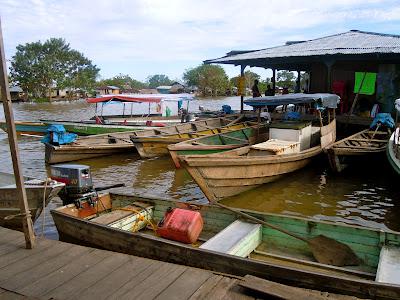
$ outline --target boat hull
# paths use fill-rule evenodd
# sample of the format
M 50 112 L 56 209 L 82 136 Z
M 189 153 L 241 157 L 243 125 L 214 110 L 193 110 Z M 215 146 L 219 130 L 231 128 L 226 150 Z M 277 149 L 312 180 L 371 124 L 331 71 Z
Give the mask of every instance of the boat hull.
M 347 168 L 349 161 L 353 160 L 358 157 L 367 160 L 368 157 L 375 156 L 383 153 L 386 151 L 388 139 L 389 137 L 387 132 L 374 132 L 368 129 L 366 129 L 353 135 L 338 141 L 323 150 L 327 155 L 332 170 L 336 172 L 340 172 Z
M 333 267 L 323 270 L 321 264 L 316 264 L 318 270 L 312 268 L 308 265 L 300 265 L 296 267 L 286 261 L 285 253 L 281 253 L 283 260 L 273 262 L 227 254 L 168 240 L 149 234 L 138 232 L 132 232 L 109 227 L 93 221 L 69 215 L 63 212 L 61 207 L 51 212 L 61 240 L 134 255 L 206 269 L 238 276 L 244 276 L 248 274 L 286 284 L 320 290 L 376 299 L 398 299 L 400 295 L 400 287 L 395 285 L 374 282 L 373 274 L 359 273 L 350 274 L 343 273 L 343 268 L 336 269 Z M 370 258 L 379 258 L 379 249 L 381 232 L 348 225 L 342 225 L 271 214 L 259 214 L 247 211 L 255 216 L 273 224 L 295 231 L 307 238 L 321 234 L 328 235 L 340 240 L 347 240 L 351 247 L 357 247 L 360 254 Z M 197 205 L 195 209 L 203 215 L 205 229 L 219 232 L 238 218 L 235 214 L 210 205 Z M 275 243 L 292 243 L 292 238 L 278 233 L 271 229 L 264 228 L 263 232 Z M 153 200 L 166 204 L 155 204 L 155 208 L 159 206 L 185 208 L 186 204 L 173 201 Z M 134 198 L 146 202 L 143 198 L 125 195 L 116 195 L 123 201 Z M 386 233 L 385 237 L 392 242 L 396 240 L 397 233 Z M 309 253 L 308 246 L 298 240 L 298 247 Z M 157 216 L 162 217 L 162 209 L 158 208 Z M 365 248 L 365 243 L 372 244 Z M 366 255 L 371 249 L 373 253 Z
M 206 160 L 202 159 L 198 160 L 192 156 L 182 158 L 184 166 L 199 186 L 207 198 L 212 202 L 228 197 L 236 195 L 255 188 L 263 184 L 271 182 L 288 173 L 291 173 L 304 167 L 316 156 L 322 152 L 321 147 L 316 147 L 295 156 L 277 157 L 256 160 L 252 159 L 228 159 L 208 156 Z
M 210 136 L 197 138 L 192 140 L 170 145 L 168 146 L 168 150 L 174 163 L 176 168 L 181 168 L 181 157 L 188 155 L 205 155 L 224 152 L 244 146 L 256 143 L 256 140 L 263 141 L 268 139 L 268 125 L 264 123 L 261 127 L 253 126 Z
M 46 134 L 47 126 L 46 124 L 39 122 L 31 122 L 15 121 L 16 130 L 17 134 L 26 135 L 37 135 L 42 136 Z M 0 127 L 3 131 L 7 132 L 7 125 L 5 121 L 0 121 Z
M 98 146 L 76 147 L 68 145 L 56 146 L 45 143 L 45 162 L 48 164 L 52 164 L 78 160 L 98 157 L 110 155 L 120 153 L 135 152 L 133 144 L 122 144 Z
M 393 132 L 388 142 L 387 148 L 386 150 L 386 154 L 389 162 L 392 167 L 397 174 L 400 175 L 400 160 L 396 157 L 395 146 L 398 146 L 396 145 L 395 144 L 395 132 Z
M 0 226 L 16 230 L 22 231 L 22 218 L 18 216 L 8 220 L 4 219 L 5 217 L 13 215 L 18 215 L 20 211 L 16 188 L 8 188 L 0 188 Z M 44 186 L 32 186 L 26 185 L 26 191 L 28 206 L 30 210 L 31 216 L 32 221 L 35 222 L 40 215 L 43 209 L 50 201 L 53 197 L 57 195 L 60 190 L 65 186 L 59 183 L 55 185 L 50 185 L 45 188 Z M 45 193 L 45 201 L 43 201 L 44 195 Z
M 280 155 L 274 155 L 267 151 L 256 152 L 252 153 L 252 146 L 243 147 L 219 154 L 207 155 L 190 155 L 181 157 L 182 164 L 199 186 L 209 201 L 213 202 L 228 197 L 236 195 L 254 188 L 262 184 L 276 180 L 281 176 L 295 171 L 304 167 L 315 157 L 321 153 L 323 148 L 333 143 L 336 137 L 336 123 L 334 119 L 332 122 L 325 126 L 319 128 L 319 145 L 296 153 Z

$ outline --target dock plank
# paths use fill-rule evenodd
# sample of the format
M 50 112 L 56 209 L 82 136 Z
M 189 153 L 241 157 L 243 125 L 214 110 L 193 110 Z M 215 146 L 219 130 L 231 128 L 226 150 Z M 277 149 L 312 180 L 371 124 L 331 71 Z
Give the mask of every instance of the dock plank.
M 163 291 L 155 298 L 160 300 L 165 299 L 177 300 L 182 299 L 188 299 L 202 286 L 204 282 L 208 280 L 213 274 L 198 269 L 192 268 L 188 268 L 173 282 Z
M 75 298 L 79 296 L 80 299 L 89 299 L 87 298 L 82 298 L 80 294 L 90 286 L 100 280 L 107 276 L 109 273 L 125 264 L 129 260 L 129 256 L 123 254 L 117 253 L 113 253 L 109 252 L 109 256 L 102 260 L 101 265 L 100 263 L 93 266 L 87 270 L 79 274 L 69 281 L 61 285 L 55 290 L 45 295 L 47 297 L 52 297 L 56 299 L 66 299 Z M 89 297 L 90 300 L 95 298 Z M 94 250 L 97 251 L 102 251 L 100 250 Z
M 56 246 L 48 248 L 54 251 L 50 254 L 47 254 L 51 257 L 41 256 L 46 260 L 39 264 L 35 264 L 35 262 L 31 260 L 28 262 L 33 262 L 35 271 L 33 272 L 31 271 L 33 268 L 28 268 L 29 272 L 21 272 L 15 275 L 10 277 L 6 280 L 0 282 L 1 286 L 19 292 L 20 289 L 34 281 L 39 279 L 69 263 L 77 257 L 93 250 L 89 248 L 79 247 L 68 247 L 72 245 L 64 244 L 56 244 Z
M 168 263 L 160 263 L 160 268 L 150 276 L 138 284 L 131 290 L 121 297 L 121 299 L 153 299 L 157 296 L 174 281 L 185 271 L 187 267 L 172 264 Z
M 79 296 L 82 299 L 92 297 L 98 300 L 104 299 L 108 299 L 113 296 L 116 292 L 120 291 L 123 286 L 127 283 L 131 281 L 137 282 L 136 276 L 137 276 L 148 268 L 152 264 L 157 263 L 149 259 L 142 258 L 131 256 L 127 262 L 119 268 L 107 274 L 107 276 L 96 282 L 85 290 L 80 293 Z
M 50 273 L 36 281 L 32 282 L 33 283 L 27 285 L 22 289 L 20 289 L 20 293 L 28 295 L 37 295 L 42 296 L 57 288 L 64 283 L 70 280 L 79 274 L 87 270 L 101 261 L 111 254 L 101 251 L 92 251 L 80 256 L 69 264 L 66 265 Z
M 109 251 L 75 245 L 53 240 L 39 239 L 34 249 L 28 250 L 24 248 L 24 235 L 20 232 L 16 232 L 0 227 L 0 254 L 0 299 L 89 299 L 193 299 L 215 299 L 219 297 L 243 299 L 248 299 L 248 296 L 233 293 L 232 289 L 238 280 L 220 275 L 216 275 L 209 271 Z M 224 287 L 229 287 L 231 291 L 223 291 Z

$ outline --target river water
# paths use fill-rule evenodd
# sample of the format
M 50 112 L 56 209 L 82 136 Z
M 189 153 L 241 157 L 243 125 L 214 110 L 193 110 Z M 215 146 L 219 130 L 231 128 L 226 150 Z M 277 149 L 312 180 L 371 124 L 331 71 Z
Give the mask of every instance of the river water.
M 291 174 L 277 181 L 223 201 L 235 207 L 246 208 L 261 211 L 307 217 L 323 220 L 329 220 L 384 229 L 400 230 L 400 215 L 399 191 L 396 187 L 397 179 L 383 155 L 375 160 L 352 166 L 341 174 L 335 174 L 331 172 L 326 158 L 322 156 L 306 168 Z M 99 186 L 124 182 L 128 187 L 120 189 L 135 193 L 184 200 L 197 200 L 206 203 L 206 198 L 185 170 L 175 170 L 172 161 L 167 157 L 144 160 L 140 160 L 136 153 L 127 154 L 84 160 L 77 162 L 90 166 L 95 185 Z M 13 103 L 15 119 L 30 121 L 45 119 L 84 120 L 94 115 L 95 107 L 81 100 L 72 102 L 36 103 Z M 36 137 L 19 137 L 19 146 L 24 175 L 39 178 L 44 178 L 48 175 L 44 161 L 44 147 Z M 190 106 L 194 112 L 199 105 L 211 110 L 219 110 L 223 104 L 229 104 L 234 109 L 240 109 L 240 101 L 237 96 L 228 98 L 193 100 Z M 48 211 L 62 204 L 55 198 L 46 210 L 44 227 L 42 227 L 42 216 L 34 226 L 39 235 L 43 231 L 48 238 L 57 238 L 57 233 Z M 0 171 L 12 172 L 12 168 L 7 135 L 0 131 Z M 118 114 L 122 111 L 122 106 L 105 107 L 105 112 Z M 1 108 L 0 119 L 5 119 Z

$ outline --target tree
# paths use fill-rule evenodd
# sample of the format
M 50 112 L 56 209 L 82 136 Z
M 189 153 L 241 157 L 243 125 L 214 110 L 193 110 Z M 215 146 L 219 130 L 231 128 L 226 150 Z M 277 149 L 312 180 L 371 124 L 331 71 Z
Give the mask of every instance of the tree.
M 111 78 L 102 80 L 97 84 L 102 85 L 110 85 L 117 86 L 121 88 L 132 89 L 141 89 L 147 87 L 146 83 L 141 82 L 130 77 L 129 75 L 120 74 Z
M 162 74 L 158 74 L 156 75 L 152 75 L 148 77 L 146 81 L 147 81 L 149 87 L 152 88 L 157 88 L 158 86 L 167 85 L 167 86 L 172 84 L 172 82 L 168 77 L 168 76 Z
M 293 72 L 292 72 L 284 70 L 282 71 L 277 72 L 277 85 L 283 87 L 287 87 L 290 91 L 294 91 L 296 83 L 295 81 L 296 77 Z
M 58 38 L 51 38 L 43 43 L 40 41 L 17 46 L 17 50 L 11 61 L 10 75 L 13 81 L 21 86 L 26 92 L 35 97 L 47 97 L 51 98 L 51 93 L 54 88 L 66 88 L 73 92 L 80 88 L 86 92 L 93 87 L 99 70 L 94 64 L 81 53 L 75 50 L 71 49 L 64 39 Z
M 213 65 L 201 65 L 192 69 L 186 70 L 183 76 L 184 80 L 187 85 L 194 85 L 198 87 L 204 97 L 210 94 L 215 96 L 218 95 L 225 95 L 226 91 L 229 87 L 229 81 L 224 69 L 222 67 Z

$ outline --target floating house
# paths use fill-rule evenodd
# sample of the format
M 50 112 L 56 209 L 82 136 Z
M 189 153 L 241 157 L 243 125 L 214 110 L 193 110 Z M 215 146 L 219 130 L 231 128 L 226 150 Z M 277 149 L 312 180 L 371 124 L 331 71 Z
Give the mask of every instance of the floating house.
M 185 86 L 178 82 L 174 82 L 172 85 L 166 86 L 159 86 L 156 88 L 159 94 L 177 94 L 184 93 L 185 91 Z
M 17 86 L 13 86 L 9 88 L 10 93 L 12 102 L 13 101 L 19 101 L 24 99 L 24 93 L 21 87 Z
M 119 87 L 108 85 L 110 86 L 101 86 L 96 88 L 96 94 L 101 95 L 111 95 L 120 94 L 120 89 Z
M 298 76 L 297 86 L 300 87 L 300 74 L 307 74 L 304 90 L 309 93 L 330 92 L 339 94 L 342 99 L 340 113 L 346 113 L 350 110 L 356 94 L 360 94 L 356 109 L 369 111 L 375 103 L 379 105 L 380 111 L 391 112 L 394 107 L 394 100 L 399 96 L 400 54 L 400 35 L 385 34 L 355 30 L 305 41 L 288 42 L 285 45 L 257 50 L 243 51 L 231 51 L 221 58 L 206 60 L 205 64 L 229 64 L 239 66 L 242 76 L 246 67 L 259 67 L 272 69 L 274 79 L 277 71 L 282 70 L 296 71 Z M 242 97 L 242 110 L 243 108 L 243 95 Z

